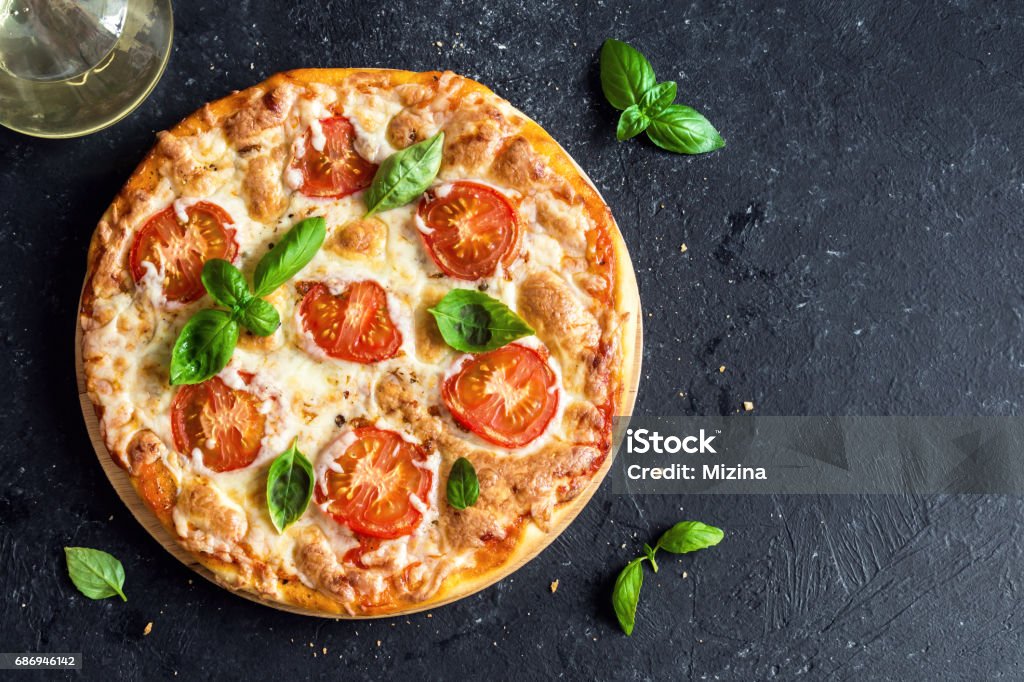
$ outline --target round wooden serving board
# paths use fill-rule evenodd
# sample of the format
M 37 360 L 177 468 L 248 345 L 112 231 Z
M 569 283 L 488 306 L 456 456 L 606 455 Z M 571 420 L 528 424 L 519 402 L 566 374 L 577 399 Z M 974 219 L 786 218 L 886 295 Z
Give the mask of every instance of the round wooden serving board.
M 96 411 L 86 391 L 84 368 L 81 355 L 81 327 L 76 315 L 75 366 L 80 404 L 91 443 L 103 469 L 118 495 L 141 525 L 174 557 L 204 578 L 247 599 L 280 610 L 303 615 L 339 619 L 363 619 L 395 617 L 432 609 L 456 601 L 486 588 L 511 574 L 536 556 L 567 528 L 589 501 L 611 468 L 615 452 L 606 458 L 601 468 L 581 494 L 555 511 L 549 531 L 542 531 L 534 524 L 528 524 L 512 554 L 502 566 L 481 576 L 463 581 L 449 591 L 443 587 L 435 597 L 401 610 L 377 615 L 354 615 L 327 613 L 298 607 L 267 599 L 253 592 L 237 589 L 223 582 L 192 553 L 183 548 L 138 496 L 126 472 L 112 458 L 105 445 Z M 643 331 L 641 303 L 635 273 L 626 246 L 616 224 L 617 246 L 621 249 L 618 272 L 623 308 L 628 314 L 623 331 L 623 387 L 617 416 L 631 416 L 636 402 L 643 352 Z M 593 181 L 577 166 L 577 170 L 593 187 Z

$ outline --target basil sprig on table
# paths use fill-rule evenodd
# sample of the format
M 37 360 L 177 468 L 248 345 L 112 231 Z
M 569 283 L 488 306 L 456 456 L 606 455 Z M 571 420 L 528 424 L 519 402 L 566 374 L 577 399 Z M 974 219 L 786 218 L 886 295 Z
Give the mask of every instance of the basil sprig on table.
M 434 317 L 445 342 L 454 349 L 464 352 L 478 353 L 496 349 L 518 339 L 536 333 L 529 325 L 505 304 L 477 290 L 463 289 L 453 289 L 434 307 L 428 310 Z
M 658 566 L 655 560 L 656 553 L 659 549 L 675 554 L 684 554 L 716 545 L 724 538 L 724 531 L 697 521 L 684 521 L 676 524 L 661 536 L 653 548 L 648 544 L 644 543 L 644 556 L 638 557 L 628 563 L 618 576 L 613 589 L 612 602 L 619 624 L 627 635 L 631 635 L 634 629 L 636 612 L 643 580 L 643 562 L 650 562 L 654 572 L 658 573 Z
M 405 205 L 417 198 L 429 187 L 439 172 L 442 160 L 444 133 L 439 132 L 432 137 L 413 145 L 390 156 L 380 165 L 366 194 L 367 217 L 377 213 Z
M 69 577 L 82 594 L 91 599 L 97 600 L 119 595 L 123 601 L 128 601 L 122 589 L 126 578 L 124 569 L 120 561 L 108 553 L 100 550 L 82 547 L 64 547 Z
M 479 496 L 479 482 L 475 469 L 470 460 L 464 457 L 460 457 L 454 463 L 450 471 L 447 484 L 447 498 L 449 505 L 458 510 L 463 510 L 476 504 Z
M 204 264 L 202 275 L 203 286 L 216 302 L 228 309 L 205 309 L 198 312 L 187 322 L 179 334 L 172 351 L 170 371 L 170 385 L 201 383 L 215 375 L 229 363 L 237 342 L 241 325 L 260 336 L 270 336 L 280 325 L 280 317 L 276 309 L 263 298 L 271 293 L 298 273 L 313 257 L 322 244 L 326 235 L 326 223 L 322 217 L 310 217 L 296 224 L 258 263 L 254 275 L 254 290 L 250 291 L 243 274 L 227 260 L 213 259 Z
M 652 66 L 640 52 L 624 42 L 608 38 L 603 45 L 600 57 L 600 73 L 603 92 L 611 105 L 622 111 L 616 131 L 617 140 L 623 141 L 646 131 L 649 138 L 656 145 L 669 151 L 686 154 L 697 154 L 709 152 L 724 146 L 725 142 L 707 119 L 689 106 L 673 104 L 677 93 L 677 85 L 672 81 L 657 83 Z
M 268 472 L 266 494 L 267 504 L 270 517 L 279 534 L 296 521 L 305 513 L 312 496 L 314 481 L 312 464 L 297 448 L 297 441 L 293 441 L 291 447 L 275 459 Z

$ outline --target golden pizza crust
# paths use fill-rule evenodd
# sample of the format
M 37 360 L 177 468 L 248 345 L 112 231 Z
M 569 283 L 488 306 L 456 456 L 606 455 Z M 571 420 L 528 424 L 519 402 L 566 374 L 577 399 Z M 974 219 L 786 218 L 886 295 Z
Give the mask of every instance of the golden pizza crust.
M 579 314 L 579 303 L 557 279 L 536 275 L 524 284 L 519 310 L 548 339 L 552 352 L 572 359 L 565 364 L 577 372 L 586 397 L 603 406 L 605 416 L 631 412 L 632 397 L 624 391 L 625 368 L 633 368 L 639 322 L 631 263 L 611 213 L 580 169 L 542 128 L 520 113 L 514 124 L 497 108 L 486 103 L 499 98 L 481 84 L 451 74 L 359 69 L 306 69 L 277 74 L 260 84 L 205 106 L 164 134 L 139 166 L 102 218 L 90 244 L 80 318 L 83 337 L 111 322 L 118 313 L 105 304 L 112 296 L 135 287 L 124 261 L 128 243 L 141 219 L 153 213 L 151 198 L 164 174 L 178 194 L 203 196 L 233 160 L 244 172 L 241 189 L 250 218 L 262 222 L 277 221 L 288 206 L 279 178 L 288 161 L 285 140 L 264 134 L 279 127 L 298 98 L 322 88 L 395 89 L 406 107 L 390 120 L 386 136 L 396 149 L 424 138 L 427 128 L 416 107 L 432 100 L 442 79 L 455 84 L 457 96 L 451 98 L 444 156 L 445 166 L 475 168 L 486 161 L 492 178 L 525 194 L 538 187 L 589 217 L 595 234 L 584 234 L 564 215 L 555 215 L 542 200 L 536 206 L 568 253 L 577 252 L 584 266 L 572 275 L 574 285 L 609 304 L 600 320 Z M 90 370 L 105 360 L 104 349 L 83 341 L 81 350 L 88 394 L 96 410 L 111 457 L 127 471 L 138 494 L 172 535 L 176 534 L 171 507 L 201 506 L 211 534 L 230 539 L 233 548 L 203 546 L 203 528 L 188 526 L 200 539 L 178 538 L 227 587 L 317 615 L 374 616 L 425 609 L 456 599 L 494 582 L 539 552 L 567 525 L 594 492 L 610 465 L 610 439 L 591 403 L 568 406 L 566 418 L 595 443 L 572 446 L 563 455 L 569 484 L 542 518 L 533 514 L 534 523 L 522 523 L 522 516 L 477 552 L 475 568 L 445 574 L 439 588 L 424 596 L 411 587 L 406 596 L 378 605 L 365 603 L 355 609 L 322 583 L 311 587 L 292 576 L 277 575 L 262 561 L 239 562 L 235 553 L 245 529 L 236 511 L 218 506 L 201 484 L 175 491 L 173 477 L 156 454 L 177 458 L 157 436 L 135 424 L 128 408 L 105 411 L 120 388 L 108 380 L 97 380 Z M 372 223 L 362 221 L 339 230 L 325 247 L 351 258 L 380 258 L 380 232 Z M 220 155 L 214 149 L 201 158 L 185 140 L 215 127 L 222 127 L 235 152 Z M 157 323 L 140 316 L 125 334 L 153 334 Z M 458 104 L 470 97 L 483 102 L 473 116 L 463 115 Z M 305 560 L 314 574 L 321 558 L 311 540 Z M 431 332 L 417 330 L 426 352 L 430 352 Z M 112 435 L 134 431 L 127 445 Z M 241 345 L 276 342 L 242 338 Z M 431 417 L 402 413 L 406 421 Z

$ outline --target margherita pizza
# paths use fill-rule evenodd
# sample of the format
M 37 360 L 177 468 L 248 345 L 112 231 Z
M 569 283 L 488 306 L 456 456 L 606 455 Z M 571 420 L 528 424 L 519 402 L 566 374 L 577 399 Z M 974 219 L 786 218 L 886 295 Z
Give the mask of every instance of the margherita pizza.
M 292 71 L 210 104 L 164 134 L 101 219 L 91 244 L 80 313 L 82 369 L 106 448 L 163 527 L 224 585 L 264 600 L 324 615 L 380 615 L 429 607 L 487 586 L 547 544 L 598 486 L 611 458 L 612 416 L 622 412 L 638 314 L 628 256 L 609 210 L 572 160 L 540 127 L 482 85 L 451 73 L 330 69 Z M 295 225 L 310 217 L 324 218 L 327 237 L 302 269 L 264 298 L 280 315 L 266 337 L 241 329 L 227 365 L 205 380 L 171 385 L 172 349 L 185 324 L 199 311 L 218 306 L 208 293 L 204 265 L 226 260 L 252 281 L 257 264 Z M 522 319 L 533 333 L 480 353 L 464 353 L 447 344 L 431 311 L 453 288 L 485 293 Z M 369 212 L 365 199 L 379 169 L 391 155 L 444 132 L 440 170 L 424 191 L 405 205 Z M 268 469 L 293 444 L 311 462 L 311 498 L 295 520 L 279 531 L 268 510 Z M 449 503 L 445 490 L 454 461 L 471 462 L 480 490 L 470 505 Z

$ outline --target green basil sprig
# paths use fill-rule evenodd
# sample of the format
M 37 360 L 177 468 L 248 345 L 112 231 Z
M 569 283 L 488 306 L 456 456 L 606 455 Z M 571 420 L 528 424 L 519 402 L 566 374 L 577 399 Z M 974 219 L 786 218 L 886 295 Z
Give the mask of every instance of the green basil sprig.
M 241 325 L 260 336 L 270 336 L 281 324 L 278 311 L 263 298 L 271 293 L 298 273 L 313 258 L 326 237 L 326 223 L 322 217 L 311 217 L 297 223 L 282 238 L 257 264 L 254 276 L 255 290 L 251 292 L 243 274 L 233 264 L 221 259 L 211 259 L 204 264 L 202 275 L 203 285 L 214 300 L 229 310 L 213 309 L 199 310 L 183 327 L 172 350 L 170 372 L 170 385 L 201 383 L 215 375 L 228 364 L 237 343 Z
M 442 131 L 429 138 L 391 155 L 380 165 L 366 194 L 367 217 L 376 213 L 399 207 L 409 203 L 418 197 L 430 186 L 440 169 L 442 158 L 444 135 Z
M 658 566 L 655 560 L 656 552 L 660 549 L 676 554 L 688 553 L 716 545 L 724 538 L 723 530 L 697 521 L 684 521 L 676 524 L 661 536 L 653 548 L 648 544 L 644 544 L 644 555 L 629 562 L 617 577 L 612 593 L 612 604 L 620 626 L 627 635 L 632 635 L 635 623 L 636 611 L 643 582 L 643 562 L 650 562 L 654 572 L 658 573 Z
M 479 496 L 479 482 L 475 469 L 470 460 L 464 457 L 460 457 L 454 463 L 449 474 L 447 485 L 447 498 L 449 505 L 458 510 L 463 510 L 476 504 Z
M 430 312 L 434 317 L 445 342 L 454 349 L 464 352 L 478 353 L 496 349 L 518 339 L 536 333 L 529 325 L 505 304 L 477 290 L 465 289 L 452 289 Z
M 646 131 L 651 142 L 662 148 L 675 153 L 692 154 L 706 153 L 725 146 L 725 141 L 707 119 L 690 107 L 673 104 L 677 93 L 677 84 L 671 81 L 657 84 L 653 69 L 647 59 L 638 51 L 624 42 L 608 38 L 602 46 L 600 61 L 600 73 L 603 92 L 612 106 L 622 111 L 615 135 L 620 142 Z
M 275 459 L 268 472 L 266 494 L 268 510 L 274 526 L 280 534 L 304 514 L 312 497 L 314 478 L 312 464 L 297 448 L 297 441 L 293 441 L 291 447 Z
M 66 562 L 70 579 L 82 594 L 91 599 L 97 600 L 119 595 L 123 601 L 127 601 L 123 588 L 125 577 L 124 568 L 120 561 L 107 552 L 83 547 L 65 547 Z

